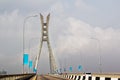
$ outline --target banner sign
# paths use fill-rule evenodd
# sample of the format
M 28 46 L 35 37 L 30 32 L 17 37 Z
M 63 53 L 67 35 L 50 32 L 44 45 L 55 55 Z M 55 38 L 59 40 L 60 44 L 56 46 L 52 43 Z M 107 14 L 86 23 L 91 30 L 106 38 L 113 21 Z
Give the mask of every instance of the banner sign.
M 26 52 L 23 56 L 23 61 L 24 65 L 28 65 L 29 63 L 28 62 L 29 56 Z
M 30 62 L 29 60 L 29 68 L 31 69 L 33 65 L 32 59 Z
M 33 68 L 33 72 L 36 73 L 37 71 L 37 69 Z
M 69 67 L 70 72 L 72 72 L 72 66 Z
M 78 71 L 82 70 L 82 66 L 80 64 L 78 67 Z

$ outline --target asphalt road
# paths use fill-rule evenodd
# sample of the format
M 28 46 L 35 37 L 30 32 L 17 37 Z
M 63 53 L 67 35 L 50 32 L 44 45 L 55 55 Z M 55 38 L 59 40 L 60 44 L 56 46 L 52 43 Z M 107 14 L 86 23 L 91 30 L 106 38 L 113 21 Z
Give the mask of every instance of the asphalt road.
M 37 80 L 68 80 L 70 79 L 66 79 L 55 77 L 48 75 L 41 75 L 37 77 Z

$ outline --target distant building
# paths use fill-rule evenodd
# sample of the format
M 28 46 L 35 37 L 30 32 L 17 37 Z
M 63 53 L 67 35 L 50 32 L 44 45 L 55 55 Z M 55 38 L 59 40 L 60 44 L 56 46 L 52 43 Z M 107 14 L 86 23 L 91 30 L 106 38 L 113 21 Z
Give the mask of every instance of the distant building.
M 3 70 L 1 72 L 0 70 L 0 75 L 4 75 L 8 73 L 7 72 Z

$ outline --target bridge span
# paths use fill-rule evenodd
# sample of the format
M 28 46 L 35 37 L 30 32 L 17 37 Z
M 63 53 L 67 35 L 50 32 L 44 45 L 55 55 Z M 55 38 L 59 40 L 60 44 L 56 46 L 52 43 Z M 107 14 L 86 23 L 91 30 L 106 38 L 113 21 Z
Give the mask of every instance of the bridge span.
M 70 80 L 68 79 L 67 79 L 63 77 L 56 76 L 55 74 L 47 74 L 41 75 L 37 75 L 33 73 L 31 74 L 18 74 L 4 75 L 0 75 L 0 80 Z
M 53 75 L 55 76 L 51 75 L 41 75 L 37 77 L 37 80 L 70 80 L 62 77 L 60 77 Z
M 0 75 L 0 80 L 120 80 L 120 74 L 119 74 L 113 73 L 115 74 L 111 73 L 71 73 L 57 74 L 50 74 L 38 75 L 33 73 L 31 74 L 19 74 L 5 75 Z

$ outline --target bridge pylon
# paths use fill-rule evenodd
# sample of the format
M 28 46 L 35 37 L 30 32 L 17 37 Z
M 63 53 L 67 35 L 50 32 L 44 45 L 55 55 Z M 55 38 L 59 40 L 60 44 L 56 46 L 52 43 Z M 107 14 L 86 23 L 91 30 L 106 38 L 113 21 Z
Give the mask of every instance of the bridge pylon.
M 52 49 L 50 44 L 48 31 L 48 27 L 50 16 L 50 14 L 47 15 L 46 22 L 44 22 L 44 19 L 42 14 L 40 14 L 40 18 L 42 27 L 41 30 L 42 30 L 41 33 L 42 35 L 40 43 L 39 54 L 37 56 L 35 62 L 36 60 L 34 68 L 37 70 L 38 64 L 40 57 L 43 44 L 43 42 L 47 42 L 48 49 L 49 53 L 49 59 L 50 69 L 50 73 L 53 74 L 57 73 L 57 66 L 54 55 L 53 54 Z

